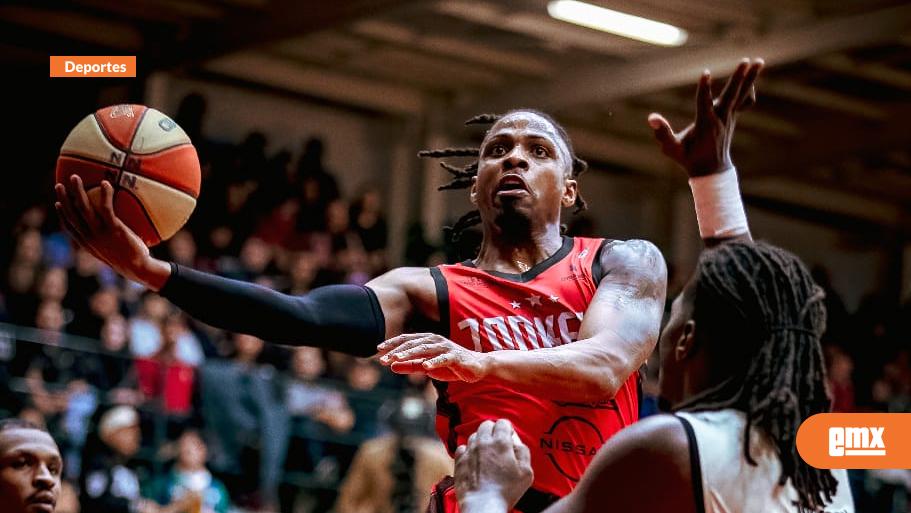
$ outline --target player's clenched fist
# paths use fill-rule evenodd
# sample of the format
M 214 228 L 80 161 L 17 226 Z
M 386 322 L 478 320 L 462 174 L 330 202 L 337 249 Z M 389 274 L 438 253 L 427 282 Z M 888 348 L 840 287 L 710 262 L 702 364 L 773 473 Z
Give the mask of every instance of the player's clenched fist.
M 455 487 L 461 513 L 504 513 L 512 509 L 533 482 L 533 473 L 530 461 L 530 451 L 518 437 L 509 421 L 501 418 L 495 423 L 489 420 L 482 423 L 476 432 L 469 437 L 467 445 L 459 446 L 455 454 Z

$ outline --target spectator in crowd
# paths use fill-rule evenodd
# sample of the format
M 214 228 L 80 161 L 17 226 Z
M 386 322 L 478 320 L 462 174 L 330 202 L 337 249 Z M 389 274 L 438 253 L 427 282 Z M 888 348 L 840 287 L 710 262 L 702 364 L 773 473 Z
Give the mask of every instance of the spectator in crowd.
M 856 411 L 852 374 L 854 366 L 852 358 L 841 349 L 835 346 L 829 346 L 825 351 L 827 359 L 829 388 L 832 398 L 832 412 L 851 412 Z
M 377 414 L 386 399 L 385 395 L 378 392 L 377 387 L 381 380 L 382 376 L 381 368 L 374 361 L 364 358 L 357 358 L 352 360 L 347 372 L 346 394 L 356 419 L 353 430 L 361 437 L 366 438 L 376 436 L 379 430 L 379 420 Z
M 174 314 L 174 310 L 167 300 L 156 294 L 148 292 L 143 296 L 139 315 L 133 318 L 130 325 L 130 348 L 133 355 L 139 358 L 149 358 L 162 352 L 163 336 L 167 333 L 175 337 L 173 349 L 176 359 L 188 366 L 195 367 L 201 364 L 205 357 L 200 341 L 193 332 L 189 330 L 182 316 Z
M 300 295 L 307 293 L 313 286 L 313 284 L 319 270 L 319 264 L 316 256 L 311 252 L 301 251 L 293 254 L 290 261 L 288 285 L 284 292 L 289 294 Z
M 148 486 L 145 494 L 162 506 L 180 501 L 189 501 L 195 504 L 191 513 L 228 513 L 230 502 L 227 489 L 206 467 L 207 455 L 207 447 L 199 433 L 193 430 L 185 430 L 176 442 L 177 447 L 176 462 L 167 474 L 155 480 Z
M 0 420 L 0 502 L 4 513 L 53 513 L 61 493 L 61 479 L 63 468 L 62 458 L 56 443 L 48 432 L 37 426 L 18 419 Z
M 391 433 L 365 442 L 358 450 L 345 480 L 341 487 L 335 509 L 336 513 L 392 513 L 420 511 L 428 504 L 430 492 L 436 482 L 453 472 L 453 464 L 442 444 L 434 438 L 431 429 L 434 408 L 419 396 L 407 396 L 397 404 L 390 421 Z
M 110 403 L 137 406 L 142 402 L 142 397 L 139 391 L 135 366 L 128 348 L 128 328 L 126 320 L 121 315 L 113 315 L 107 318 L 101 330 L 101 351 L 96 355 L 85 355 L 92 367 L 88 380 L 103 400 Z
M 291 435 L 285 465 L 286 484 L 281 491 L 281 511 L 290 513 L 294 508 L 295 499 L 302 488 L 296 485 L 294 475 L 307 474 L 314 476 L 312 480 L 324 485 L 332 485 L 338 478 L 337 443 L 333 443 L 339 436 L 350 432 L 354 424 L 354 415 L 341 392 L 320 380 L 325 370 L 325 363 L 320 349 L 308 347 L 298 347 L 294 349 L 286 387 L 286 406 L 291 418 Z M 331 505 L 330 501 L 322 506 L 323 510 Z
M 61 345 L 64 322 L 61 304 L 46 300 L 39 308 L 36 318 L 36 326 L 46 331 L 45 336 L 30 355 L 31 360 L 25 376 L 32 404 L 47 420 L 51 431 L 60 442 L 69 463 L 78 464 L 79 455 L 87 434 L 89 418 L 97 406 L 97 401 L 86 380 L 88 374 L 85 361 L 78 351 Z
M 278 507 L 278 486 L 287 446 L 289 423 L 284 401 L 285 397 L 273 367 L 257 363 L 263 347 L 263 340 L 247 335 L 237 333 L 234 337 L 235 352 L 229 361 L 211 360 L 201 367 L 200 382 L 201 412 L 213 456 L 212 469 L 221 476 L 232 492 L 235 501 L 243 505 L 276 511 Z
M 385 253 L 388 237 L 388 227 L 382 212 L 381 194 L 376 189 L 370 189 L 365 192 L 352 204 L 350 217 L 353 221 L 354 229 L 359 237 L 362 246 L 369 258 L 371 272 L 375 274 L 382 273 L 386 269 Z
M 186 356 L 181 356 L 180 345 L 186 339 L 182 338 L 186 331 L 186 325 L 181 313 L 172 313 L 166 319 L 162 327 L 162 343 L 157 352 L 150 357 L 140 358 L 135 362 L 140 390 L 147 400 L 157 400 L 163 414 L 173 417 L 169 420 L 179 423 L 191 414 L 192 398 L 196 379 L 195 369 Z M 192 360 L 201 360 L 201 350 L 198 354 L 194 353 Z
M 87 512 L 122 513 L 161 513 L 156 504 L 141 497 L 140 492 L 140 474 L 133 458 L 140 449 L 141 437 L 138 414 L 133 408 L 125 406 L 117 406 L 101 415 L 98 425 L 98 435 L 101 445 L 90 444 L 83 460 L 83 467 L 80 478 L 81 500 L 81 510 Z

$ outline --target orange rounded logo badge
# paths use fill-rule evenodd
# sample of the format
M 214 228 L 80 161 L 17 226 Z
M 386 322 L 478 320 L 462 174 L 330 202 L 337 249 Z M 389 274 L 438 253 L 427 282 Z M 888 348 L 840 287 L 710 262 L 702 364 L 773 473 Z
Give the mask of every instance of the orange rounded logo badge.
M 796 443 L 799 454 L 806 463 L 816 468 L 833 469 L 884 469 L 911 468 L 911 414 L 885 413 L 828 413 L 814 415 L 803 422 L 798 431 Z

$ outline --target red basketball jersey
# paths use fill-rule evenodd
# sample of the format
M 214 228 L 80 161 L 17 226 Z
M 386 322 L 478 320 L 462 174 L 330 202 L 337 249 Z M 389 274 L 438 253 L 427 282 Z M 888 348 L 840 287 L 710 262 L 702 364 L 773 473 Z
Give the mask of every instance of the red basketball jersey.
M 448 338 L 468 349 L 483 352 L 505 350 L 527 351 L 559 346 L 576 342 L 583 317 L 595 293 L 600 275 L 600 251 L 605 239 L 567 238 L 556 253 L 524 274 L 511 274 L 479 270 L 470 262 L 431 268 L 438 295 L 442 325 L 448 328 Z M 638 376 L 635 372 L 624 384 L 615 397 L 592 403 L 577 403 L 557 401 L 518 391 L 503 383 L 485 379 L 475 383 L 455 382 L 435 382 L 439 393 L 436 425 L 438 433 L 452 453 L 484 420 L 504 418 L 511 421 L 521 439 L 530 449 L 535 478 L 533 489 L 562 497 L 571 491 L 598 450 L 610 436 L 638 419 Z

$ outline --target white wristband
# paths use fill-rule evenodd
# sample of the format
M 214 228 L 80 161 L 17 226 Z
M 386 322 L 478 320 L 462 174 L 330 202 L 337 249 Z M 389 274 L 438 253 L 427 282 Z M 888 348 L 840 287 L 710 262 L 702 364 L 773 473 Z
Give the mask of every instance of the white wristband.
M 689 182 L 693 195 L 700 234 L 703 239 L 731 237 L 748 233 L 749 229 L 740 193 L 736 169 L 731 167 L 720 173 L 691 178 Z

